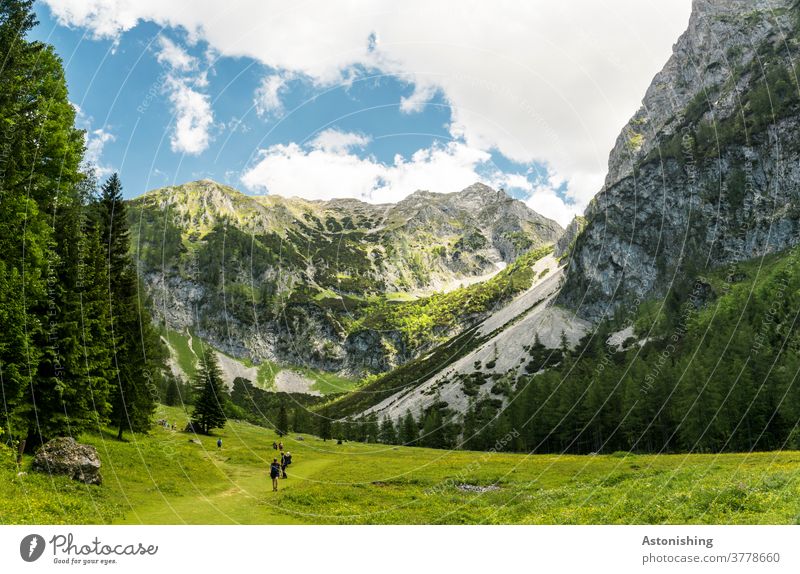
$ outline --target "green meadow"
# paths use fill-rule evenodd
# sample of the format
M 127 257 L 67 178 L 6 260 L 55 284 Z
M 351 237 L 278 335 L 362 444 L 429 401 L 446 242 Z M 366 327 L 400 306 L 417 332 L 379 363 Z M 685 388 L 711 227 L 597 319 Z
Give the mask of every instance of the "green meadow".
M 4 523 L 251 524 L 327 523 L 342 524 L 438 524 L 442 523 L 489 524 L 622 524 L 637 523 L 794 524 L 800 520 L 800 451 L 743 454 L 637 455 L 626 453 L 591 456 L 529 455 L 438 450 L 371 444 L 326 442 L 313 436 L 292 434 L 282 440 L 295 459 L 278 493 L 272 493 L 266 469 L 276 452 L 272 448 L 275 432 L 253 425 L 232 421 L 213 436 L 196 437 L 200 444 L 189 442 L 193 435 L 156 427 L 147 435 L 135 435 L 125 442 L 116 441 L 111 431 L 85 435 L 82 440 L 98 448 L 105 483 L 98 487 L 32 472 L 28 457 L 18 470 L 9 451 L 1 451 L 0 521 Z M 183 426 L 188 418 L 180 408 L 160 407 L 157 415 Z M 217 438 L 223 438 L 223 448 L 216 447 Z

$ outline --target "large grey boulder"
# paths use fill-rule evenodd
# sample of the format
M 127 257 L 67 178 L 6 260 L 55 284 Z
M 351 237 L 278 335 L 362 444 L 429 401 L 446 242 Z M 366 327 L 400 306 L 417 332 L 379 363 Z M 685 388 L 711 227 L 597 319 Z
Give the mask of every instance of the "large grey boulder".
M 70 437 L 58 437 L 44 444 L 36 454 L 33 463 L 34 470 L 51 474 L 61 474 L 66 475 L 73 479 L 89 484 L 102 484 L 100 469 L 101 463 L 96 450 L 93 446 L 86 445 L 79 443 Z

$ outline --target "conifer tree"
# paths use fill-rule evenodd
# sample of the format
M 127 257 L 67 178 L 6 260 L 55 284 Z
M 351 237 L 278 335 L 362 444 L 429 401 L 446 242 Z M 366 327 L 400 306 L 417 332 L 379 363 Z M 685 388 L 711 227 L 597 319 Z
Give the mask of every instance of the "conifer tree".
M 276 429 L 280 434 L 284 435 L 288 433 L 288 417 L 286 409 L 284 404 L 280 404 L 279 408 L 276 423 Z
M 4 142 L 0 163 L 0 314 L 3 320 L 0 332 L 0 368 L 3 374 L 4 406 L 0 421 L 10 436 L 26 442 L 29 449 L 57 434 L 79 433 L 93 420 L 91 408 L 79 386 L 87 382 L 79 376 L 80 343 L 78 269 L 80 258 L 80 197 L 78 187 L 83 179 L 80 166 L 84 149 L 82 132 L 74 128 L 75 111 L 68 99 L 62 64 L 51 46 L 25 38 L 36 23 L 31 0 L 5 0 L 0 3 L 0 53 L 4 54 L 0 72 L 0 141 Z M 74 408 L 65 408 L 75 399 Z
M 368 443 L 374 443 L 378 442 L 378 438 L 380 431 L 380 425 L 376 413 L 370 413 L 366 418 L 364 425 L 364 441 Z
M 112 174 L 102 187 L 98 208 L 109 278 L 109 292 L 111 296 L 111 313 L 116 374 L 116 386 L 113 398 L 113 410 L 112 417 L 118 429 L 118 438 L 121 439 L 125 430 L 140 432 L 148 430 L 157 399 L 156 379 L 163 376 L 165 353 L 152 323 L 149 312 L 141 300 L 139 287 L 131 254 L 126 207 L 122 197 L 122 186 L 117 174 Z
M 407 411 L 402 423 L 401 432 L 401 440 L 403 445 L 410 446 L 417 442 L 419 435 L 419 430 L 418 425 L 413 415 L 410 411 Z
M 332 438 L 332 426 L 331 421 L 329 417 L 326 412 L 320 412 L 318 420 L 318 433 L 320 437 L 325 441 Z
M 170 376 L 167 380 L 167 384 L 164 401 L 166 405 L 171 406 L 175 406 L 179 404 L 180 400 L 180 393 L 176 376 Z
M 292 416 L 292 422 L 291 427 L 293 431 L 300 433 L 308 432 L 308 416 L 305 408 L 298 405 L 293 409 Z
M 227 398 L 223 384 L 222 373 L 218 364 L 214 351 L 208 348 L 203 348 L 194 382 L 197 398 L 192 415 L 191 420 L 193 427 L 202 434 L 209 434 L 212 429 L 224 427 L 226 420 L 224 405 Z
M 380 427 L 379 436 L 380 443 L 388 444 L 395 444 L 397 441 L 397 435 L 394 424 L 391 418 L 387 417 L 382 420 Z
M 424 446 L 431 448 L 445 448 L 443 428 L 443 421 L 440 410 L 436 408 L 431 408 L 425 416 L 422 433 L 420 439 L 420 443 Z

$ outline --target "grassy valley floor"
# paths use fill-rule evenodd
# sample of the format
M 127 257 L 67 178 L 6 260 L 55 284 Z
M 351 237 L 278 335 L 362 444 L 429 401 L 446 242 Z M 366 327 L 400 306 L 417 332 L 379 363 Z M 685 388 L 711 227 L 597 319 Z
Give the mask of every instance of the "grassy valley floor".
M 82 440 L 97 447 L 103 464 L 104 484 L 100 487 L 83 485 L 62 477 L 50 477 L 30 471 L 30 459 L 25 460 L 21 477 L 8 452 L 1 452 L 0 523 L 257 524 L 320 523 L 479 523 L 574 524 L 601 523 L 651 523 L 792 524 L 800 522 L 800 452 L 709 455 L 632 455 L 624 453 L 592 456 L 529 455 L 436 450 L 369 444 L 325 442 L 315 437 L 292 435 L 283 441 L 295 460 L 278 493 L 272 493 L 266 469 L 275 453 L 271 446 L 277 435 L 268 429 L 232 421 L 214 437 L 198 437 L 201 444 L 190 443 L 191 435 L 157 427 L 147 436 L 138 435 L 120 444 L 111 433 L 85 435 Z M 179 408 L 160 407 L 158 414 L 182 428 L 188 418 Z M 218 436 L 223 440 L 223 449 L 215 447 Z

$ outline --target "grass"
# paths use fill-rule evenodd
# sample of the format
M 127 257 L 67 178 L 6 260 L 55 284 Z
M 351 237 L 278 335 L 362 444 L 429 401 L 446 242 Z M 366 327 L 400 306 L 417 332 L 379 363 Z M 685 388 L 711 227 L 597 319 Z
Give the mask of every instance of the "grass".
M 336 374 L 304 367 L 291 366 L 286 368 L 297 372 L 314 381 L 312 388 L 324 395 L 344 393 L 353 389 L 359 384 L 359 380 L 340 376 Z M 201 343 L 197 337 L 190 339 L 188 335 L 169 330 L 165 330 L 163 334 L 174 350 L 178 364 L 186 374 L 192 378 L 196 369 L 196 358 L 201 351 L 199 347 Z M 256 380 L 252 383 L 259 388 L 269 391 L 275 390 L 275 378 L 278 372 L 285 368 L 274 362 L 266 360 L 258 365 Z M 253 361 L 239 359 L 226 354 L 226 355 L 248 367 L 254 366 Z
M 275 452 L 270 446 L 277 436 L 267 429 L 232 421 L 212 437 L 197 437 L 201 444 L 189 443 L 190 435 L 157 427 L 148 435 L 117 443 L 110 433 L 84 435 L 82 441 L 96 446 L 103 463 L 104 485 L 90 487 L 62 478 L 29 472 L 30 458 L 22 463 L 27 474 L 19 477 L 9 451 L 0 451 L 0 519 L 1 523 L 270 524 L 297 523 L 512 523 L 540 524 L 649 523 L 794 524 L 800 516 L 800 452 L 712 455 L 629 455 L 569 456 L 439 451 L 419 448 L 347 443 L 341 445 L 306 435 L 300 442 L 294 434 L 283 439 L 295 460 L 278 493 L 272 493 L 265 471 Z M 187 417 L 179 408 L 161 407 L 156 415 L 183 425 Z M 493 487 L 485 492 L 464 491 L 464 484 Z M 218 436 L 224 441 L 222 450 L 215 446 Z
M 314 382 L 311 388 L 319 392 L 323 395 L 336 394 L 347 392 L 352 390 L 358 386 L 360 382 L 358 379 L 343 377 L 334 373 L 303 367 L 291 367 L 290 369 L 301 374 Z
M 197 346 L 196 338 L 190 339 L 188 335 L 167 329 L 162 334 L 172 348 L 175 352 L 177 362 L 179 366 L 187 376 L 193 377 L 196 370 L 195 364 L 197 359 L 196 354 L 199 350 L 192 349 Z
M 277 364 L 271 361 L 265 360 L 258 367 L 256 381 L 253 382 L 255 386 L 264 390 L 274 390 L 275 384 L 275 378 L 277 374 L 281 369 Z

